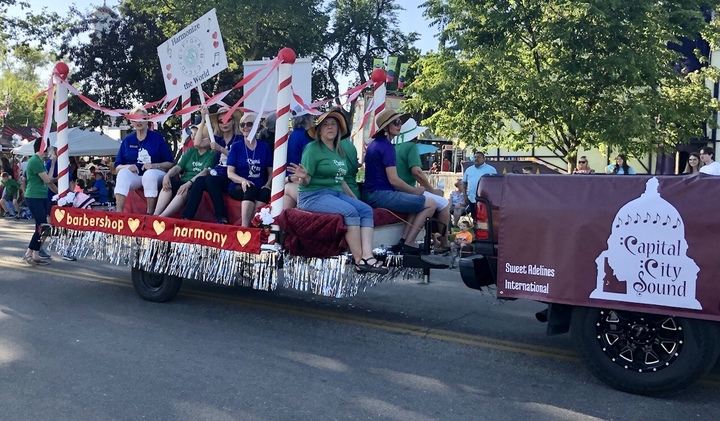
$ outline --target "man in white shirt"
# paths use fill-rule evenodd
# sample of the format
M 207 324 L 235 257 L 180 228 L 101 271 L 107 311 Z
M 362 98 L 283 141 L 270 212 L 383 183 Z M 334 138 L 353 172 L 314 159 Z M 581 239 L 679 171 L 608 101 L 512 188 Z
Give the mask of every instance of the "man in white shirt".
M 474 156 L 474 165 L 467 168 L 462 178 L 465 196 L 465 205 L 469 204 L 473 220 L 476 220 L 476 211 L 475 206 L 478 184 L 482 176 L 490 174 L 497 174 L 496 168 L 485 162 L 485 155 L 481 152 L 476 152 Z
M 700 168 L 700 172 L 711 175 L 720 176 L 720 164 L 714 160 L 714 152 L 713 148 L 709 147 L 702 147 L 699 152 L 701 160 L 704 165 Z

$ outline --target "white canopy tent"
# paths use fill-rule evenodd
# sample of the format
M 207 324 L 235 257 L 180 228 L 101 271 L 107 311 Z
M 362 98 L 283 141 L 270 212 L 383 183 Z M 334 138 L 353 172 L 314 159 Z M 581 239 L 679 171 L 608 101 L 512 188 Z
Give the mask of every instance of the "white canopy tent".
M 81 129 L 76 127 L 68 129 L 68 150 L 70 156 L 116 156 L 120 146 L 119 142 L 99 132 Z M 31 142 L 13 149 L 13 154 L 30 156 L 34 154 L 33 143 Z M 50 145 L 55 146 L 57 136 L 57 132 L 49 133 Z

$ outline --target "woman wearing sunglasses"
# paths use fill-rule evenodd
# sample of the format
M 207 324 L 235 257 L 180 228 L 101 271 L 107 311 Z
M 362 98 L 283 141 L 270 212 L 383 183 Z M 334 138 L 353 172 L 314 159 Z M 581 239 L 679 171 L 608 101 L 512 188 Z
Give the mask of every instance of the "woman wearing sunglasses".
M 182 213 L 182 218 L 191 220 L 195 217 L 205 191 L 207 191 L 213 204 L 216 221 L 222 224 L 228 223 L 227 214 L 223 195 L 228 189 L 230 182 L 227 173 L 229 152 L 232 145 L 244 139 L 237 129 L 239 121 L 242 115 L 240 111 L 234 111 L 232 115 L 225 119 L 230 109 L 226 107 L 222 107 L 214 114 L 209 115 L 208 107 L 202 106 L 201 110 L 202 118 L 195 135 L 194 143 L 203 143 L 203 133 L 206 133 L 205 128 L 206 116 L 209 116 L 214 129 L 214 135 L 210 140 L 210 150 L 214 152 L 215 158 L 214 168 L 209 171 L 209 175 L 195 177 L 189 192 L 185 208 Z
M 431 198 L 423 196 L 424 188 L 420 186 L 412 187 L 402 180 L 397 174 L 396 165 L 396 154 L 392 139 L 400 133 L 402 125 L 408 120 L 409 114 L 400 113 L 395 110 L 388 108 L 378 114 L 375 119 L 377 131 L 373 136 L 374 140 L 369 145 L 366 152 L 365 161 L 366 172 L 362 196 L 364 201 L 375 208 L 384 208 L 396 212 L 409 213 L 401 241 L 391 249 L 406 254 L 420 254 L 420 249 L 415 244 L 417 236 L 424 225 L 426 218 L 431 217 L 436 209 L 435 201 Z
M 248 228 L 257 208 L 265 205 L 270 201 L 271 189 L 273 156 L 268 144 L 257 140 L 253 128 L 257 115 L 253 113 L 243 114 L 240 124 L 240 130 L 243 138 L 243 142 L 236 142 L 231 148 L 228 157 L 228 176 L 230 180 L 229 193 L 231 198 L 241 202 L 241 225 Z
M 573 174 L 595 174 L 595 170 L 590 168 L 586 156 L 581 156 L 577 162 L 577 166 L 575 170 L 574 169 Z

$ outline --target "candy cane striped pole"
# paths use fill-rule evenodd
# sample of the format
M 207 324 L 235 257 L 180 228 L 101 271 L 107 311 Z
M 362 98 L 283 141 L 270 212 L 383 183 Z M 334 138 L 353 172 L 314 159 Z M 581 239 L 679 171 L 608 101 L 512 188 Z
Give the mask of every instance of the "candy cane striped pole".
M 283 200 L 285 184 L 285 175 L 287 167 L 287 154 L 289 133 L 290 103 L 292 96 L 291 84 L 292 82 L 292 66 L 296 59 L 295 52 L 289 48 L 283 48 L 278 55 L 281 61 L 279 68 L 278 84 L 277 107 L 277 115 L 275 131 L 275 146 L 273 164 L 271 199 L 270 203 L 271 207 L 271 216 L 276 217 L 283 211 Z M 270 242 L 274 241 L 271 237 Z
M 186 114 L 182 114 L 181 119 L 181 130 L 184 134 L 186 130 L 190 125 L 191 121 L 191 112 Z M 187 91 L 182 95 L 181 102 L 181 109 L 184 109 L 191 105 L 191 91 Z
M 56 89 L 55 104 L 56 108 L 55 115 L 55 119 L 57 127 L 57 136 L 55 145 L 57 150 L 58 180 L 58 193 L 59 197 L 64 197 L 69 193 L 70 169 L 68 138 L 68 88 L 59 81 L 64 80 L 68 76 L 69 68 L 65 63 L 59 62 L 55 66 L 54 75 L 56 79 Z
M 373 88 L 373 110 L 376 115 L 385 109 L 386 91 L 386 81 L 387 73 L 382 69 L 375 69 L 371 74 L 371 79 L 374 83 Z M 374 135 L 377 130 L 374 117 L 373 116 L 371 125 L 370 136 Z

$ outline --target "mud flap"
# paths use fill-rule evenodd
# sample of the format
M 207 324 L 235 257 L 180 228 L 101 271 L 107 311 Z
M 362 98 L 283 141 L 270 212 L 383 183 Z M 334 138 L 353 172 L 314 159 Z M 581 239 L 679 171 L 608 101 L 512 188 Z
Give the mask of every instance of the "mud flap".
M 474 255 L 465 258 L 461 258 L 459 266 L 462 279 L 465 284 L 468 288 L 479 290 L 486 286 L 496 284 L 497 258 L 483 255 Z

